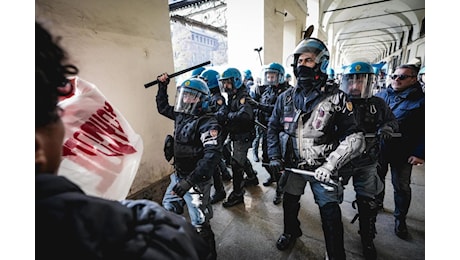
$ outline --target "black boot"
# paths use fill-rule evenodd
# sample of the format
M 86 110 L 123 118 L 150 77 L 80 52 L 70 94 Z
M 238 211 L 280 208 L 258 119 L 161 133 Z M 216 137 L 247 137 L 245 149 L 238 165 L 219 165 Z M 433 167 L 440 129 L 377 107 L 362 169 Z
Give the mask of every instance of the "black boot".
M 272 177 L 270 176 L 264 183 L 263 181 L 263 186 L 270 186 L 274 181 Z
M 300 223 L 298 219 L 298 215 L 300 208 L 300 195 L 293 195 L 286 192 L 283 202 L 283 214 L 284 232 L 277 241 L 276 246 L 279 250 L 283 251 L 293 245 L 297 238 L 301 236 L 302 232 L 300 228 Z
M 198 228 L 197 227 L 197 231 L 202 238 L 207 242 L 211 252 L 211 255 L 205 260 L 213 260 L 217 259 L 217 254 L 215 242 L 215 237 L 213 232 L 209 223 L 205 223 L 202 227 Z
M 375 237 L 376 231 L 375 225 L 377 213 L 379 208 L 378 202 L 370 198 L 358 196 L 356 201 L 358 206 L 359 226 L 359 232 L 363 249 L 363 255 L 366 260 L 373 260 L 377 259 L 377 253 L 373 241 Z
M 395 233 L 399 238 L 404 239 L 404 240 L 408 238 L 408 232 L 407 225 L 405 219 L 400 218 L 402 219 L 395 219 Z
M 276 181 L 273 175 L 272 171 L 268 166 L 269 162 L 263 160 L 262 162 L 263 166 L 269 174 L 269 177 L 265 180 L 267 181 L 263 182 L 263 186 L 269 186 L 274 182 Z
M 245 178 L 244 181 L 244 187 L 255 186 L 257 186 L 259 183 L 259 181 L 256 175 L 254 178 L 248 179 L 250 178 Z
M 341 260 L 346 259 L 345 250 L 344 251 L 343 224 L 341 218 L 341 213 L 339 205 L 335 203 L 329 203 L 324 206 L 320 208 L 320 212 L 322 224 L 326 246 L 328 259 Z
M 214 193 L 211 197 L 210 203 L 213 204 L 214 204 L 225 199 L 226 198 L 226 194 L 225 190 L 221 190 L 221 191 Z
M 280 204 L 283 200 L 283 193 L 280 193 L 276 192 L 276 194 L 273 200 L 273 203 L 276 205 Z
M 226 208 L 234 206 L 241 203 L 244 203 L 244 195 L 245 191 L 243 190 L 241 194 L 236 194 L 233 190 L 233 193 L 232 191 L 228 198 L 222 205 Z

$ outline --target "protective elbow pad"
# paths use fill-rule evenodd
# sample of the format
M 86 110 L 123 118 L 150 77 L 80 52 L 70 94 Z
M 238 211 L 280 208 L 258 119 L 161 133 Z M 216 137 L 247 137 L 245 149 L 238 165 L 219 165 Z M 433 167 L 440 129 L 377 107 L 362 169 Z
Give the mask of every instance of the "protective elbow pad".
M 332 153 L 330 153 L 326 160 L 325 166 L 329 169 L 333 171 L 337 171 L 339 169 L 344 165 L 354 158 L 360 155 L 365 149 L 365 139 L 363 133 L 359 132 L 360 133 L 353 133 L 346 137 Z

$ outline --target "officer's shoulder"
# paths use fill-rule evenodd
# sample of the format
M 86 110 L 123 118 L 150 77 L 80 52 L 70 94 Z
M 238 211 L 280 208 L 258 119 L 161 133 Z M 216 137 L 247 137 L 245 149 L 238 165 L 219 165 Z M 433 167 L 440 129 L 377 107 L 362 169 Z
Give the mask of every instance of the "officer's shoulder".
M 321 92 L 329 94 L 335 94 L 343 92 L 343 91 L 340 90 L 340 88 L 339 84 L 334 81 L 330 80 L 327 80 L 325 84 L 321 88 Z

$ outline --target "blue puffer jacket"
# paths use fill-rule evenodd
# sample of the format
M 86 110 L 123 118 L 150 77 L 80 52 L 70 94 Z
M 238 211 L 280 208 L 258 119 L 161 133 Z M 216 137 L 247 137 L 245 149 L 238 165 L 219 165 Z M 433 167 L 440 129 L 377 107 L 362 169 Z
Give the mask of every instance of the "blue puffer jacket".
M 425 96 L 420 84 L 418 82 L 403 91 L 397 92 L 390 86 L 384 91 L 377 93 L 376 96 L 383 98 L 388 105 L 389 105 L 399 124 L 399 130 L 402 134 L 402 138 L 393 138 L 389 141 L 385 143 L 382 151 L 384 156 L 389 160 L 405 160 L 412 155 L 422 159 L 425 159 Z

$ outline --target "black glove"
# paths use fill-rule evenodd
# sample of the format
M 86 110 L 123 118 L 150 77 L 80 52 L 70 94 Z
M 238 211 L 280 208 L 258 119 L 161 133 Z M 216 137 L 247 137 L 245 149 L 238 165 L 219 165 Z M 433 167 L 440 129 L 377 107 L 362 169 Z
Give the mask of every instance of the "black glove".
M 252 107 L 257 108 L 259 107 L 260 103 L 251 98 L 248 98 L 247 101 Z
M 170 82 L 169 74 L 165 81 L 161 81 L 160 78 L 163 74 L 161 76 L 160 74 L 157 78 L 158 83 L 159 87 L 166 88 L 167 88 L 167 87 Z
M 271 158 L 273 159 L 270 159 L 269 167 L 272 172 L 275 173 L 279 173 L 284 170 L 283 161 L 282 163 L 281 159 L 275 158 Z
M 238 114 L 238 112 L 229 112 L 227 115 L 227 116 L 229 120 L 233 120 Z
M 175 193 L 177 196 L 182 197 L 185 195 L 185 193 L 189 191 L 192 186 L 193 186 L 191 182 L 190 182 L 185 179 L 184 179 L 180 181 L 173 187 L 174 194 Z
M 385 125 L 378 129 L 377 135 L 384 140 L 388 140 L 392 138 L 392 134 L 394 133 L 393 129 L 389 126 L 387 125 Z
M 223 110 L 220 110 L 216 112 L 216 117 L 218 121 L 218 122 L 223 123 L 225 123 L 227 120 L 227 114 L 229 113 Z

